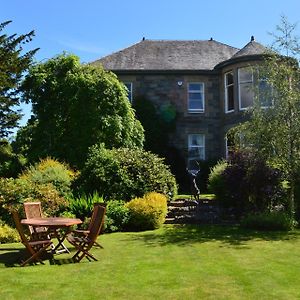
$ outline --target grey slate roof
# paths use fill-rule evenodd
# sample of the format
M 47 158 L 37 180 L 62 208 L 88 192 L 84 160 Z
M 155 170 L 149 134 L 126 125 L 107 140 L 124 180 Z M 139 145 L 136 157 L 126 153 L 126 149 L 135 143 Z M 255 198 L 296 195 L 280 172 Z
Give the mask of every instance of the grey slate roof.
M 218 64 L 229 59 L 240 50 L 239 49 L 213 40 L 193 40 L 189 41 L 167 40 L 143 40 L 140 42 L 122 50 L 95 61 L 93 64 L 102 64 L 104 68 L 113 71 L 146 70 L 212 70 Z
M 252 37 L 250 42 L 244 47 L 231 57 L 234 58 L 235 58 L 243 56 L 262 55 L 267 53 L 268 49 L 259 43 L 254 40 L 254 37 Z

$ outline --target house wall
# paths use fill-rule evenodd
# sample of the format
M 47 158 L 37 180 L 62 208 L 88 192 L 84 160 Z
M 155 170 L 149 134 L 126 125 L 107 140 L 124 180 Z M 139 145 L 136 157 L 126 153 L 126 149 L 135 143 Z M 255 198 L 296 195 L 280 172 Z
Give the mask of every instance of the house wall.
M 155 74 L 149 75 L 145 74 L 133 75 L 129 75 L 119 74 L 119 79 L 124 82 L 132 82 L 133 86 L 133 102 L 135 97 L 142 96 L 151 101 L 159 107 L 164 104 L 172 104 L 176 108 L 177 116 L 175 132 L 170 136 L 171 146 L 178 148 L 186 159 L 188 152 L 188 134 L 205 134 L 205 160 L 216 159 L 222 155 L 221 134 L 221 118 L 220 95 L 220 76 L 217 72 L 216 74 Z M 205 111 L 202 113 L 192 113 L 188 111 L 188 82 L 204 82 L 205 96 Z M 177 83 L 182 81 L 182 86 Z
M 205 134 L 205 160 L 212 160 L 224 157 L 226 153 L 225 140 L 228 130 L 241 122 L 245 121 L 245 115 L 244 111 L 239 110 L 238 89 L 238 68 L 245 67 L 252 65 L 257 65 L 259 61 L 248 61 L 236 62 L 229 64 L 218 70 L 204 73 L 175 73 L 153 74 L 146 73 L 124 74 L 117 74 L 120 80 L 124 82 L 131 82 L 133 85 L 133 103 L 135 98 L 141 96 L 153 102 L 158 108 L 165 104 L 173 104 L 177 112 L 176 129 L 170 136 L 171 145 L 177 148 L 186 159 L 188 156 L 188 134 Z M 192 113 L 188 111 L 188 82 L 203 82 L 205 89 L 205 109 L 203 113 Z M 232 70 L 234 74 L 234 111 L 229 113 L 225 113 L 225 103 L 224 74 Z M 182 82 L 181 86 L 178 82 Z

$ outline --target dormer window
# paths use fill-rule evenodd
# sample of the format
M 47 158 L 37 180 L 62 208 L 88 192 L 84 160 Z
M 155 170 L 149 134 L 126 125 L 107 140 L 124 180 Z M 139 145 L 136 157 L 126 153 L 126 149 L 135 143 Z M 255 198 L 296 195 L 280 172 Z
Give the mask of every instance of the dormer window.
M 225 111 L 226 113 L 233 112 L 234 110 L 234 81 L 233 72 L 231 71 L 226 73 L 224 78 L 225 82 L 224 84 L 225 88 Z

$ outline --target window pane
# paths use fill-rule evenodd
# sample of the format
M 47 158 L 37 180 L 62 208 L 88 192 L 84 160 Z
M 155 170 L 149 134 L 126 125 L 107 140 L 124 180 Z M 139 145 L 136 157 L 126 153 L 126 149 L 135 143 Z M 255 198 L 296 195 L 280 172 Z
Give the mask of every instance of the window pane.
M 239 75 L 239 82 L 252 82 L 252 70 L 249 68 L 240 68 L 238 73 Z
M 233 74 L 231 73 L 227 73 L 226 76 L 226 85 L 234 84 L 233 83 Z
M 259 96 L 260 102 L 262 107 L 267 107 L 272 106 L 272 88 L 270 84 L 265 80 L 261 80 L 259 83 Z
M 202 94 L 200 93 L 189 93 L 189 99 L 192 100 L 196 100 L 201 101 L 202 99 Z
M 254 93 L 253 89 L 252 84 L 240 84 L 240 94 L 241 108 L 246 108 L 253 105 Z
M 227 111 L 234 110 L 234 88 L 233 86 L 229 86 L 227 89 Z
M 124 83 L 124 84 L 126 87 L 128 91 L 128 97 L 129 101 L 132 101 L 132 83 Z
M 195 100 L 190 100 L 189 103 L 189 109 L 192 110 L 203 110 L 203 101 Z
M 203 146 L 204 142 L 204 136 L 201 134 L 191 134 L 193 135 L 189 135 L 189 147 L 198 146 Z
M 190 134 L 188 137 L 188 168 L 191 169 L 198 169 L 196 161 L 203 160 L 205 159 L 205 153 L 204 142 L 205 136 L 202 134 Z
M 203 89 L 203 85 L 199 83 L 190 83 L 189 86 L 189 91 L 202 91 Z

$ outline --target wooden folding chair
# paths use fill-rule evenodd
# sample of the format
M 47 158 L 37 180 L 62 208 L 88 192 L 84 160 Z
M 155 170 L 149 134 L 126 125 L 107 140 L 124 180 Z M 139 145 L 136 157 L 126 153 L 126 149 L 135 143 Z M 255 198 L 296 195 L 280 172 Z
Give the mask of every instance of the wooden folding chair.
M 41 202 L 26 202 L 23 204 L 25 213 L 27 219 L 38 218 L 42 218 Z M 29 228 L 30 234 L 32 235 L 33 239 L 40 239 L 48 235 L 47 228 L 45 227 L 36 227 L 28 226 Z
M 83 229 L 76 229 L 71 232 L 75 234 L 75 235 L 84 236 L 88 236 L 88 235 L 90 231 L 96 215 L 95 212 L 97 211 L 93 209 L 93 210 L 90 222 L 88 227 L 89 228 L 85 230 Z M 104 203 L 94 203 L 94 209 L 97 206 L 101 206 L 106 207 L 106 204 Z M 100 245 L 95 239 L 94 246 L 96 246 L 103 249 L 103 247 L 104 246 Z
M 12 211 L 13 218 L 15 222 L 16 227 L 19 233 L 21 241 L 26 248 L 28 253 L 31 256 L 23 262 L 21 264 L 22 267 L 29 263 L 33 262 L 34 263 L 39 262 L 43 264 L 44 264 L 40 257 L 41 257 L 42 254 L 46 252 L 47 248 L 51 246 L 53 241 L 49 240 L 28 240 L 23 230 L 22 224 L 20 223 L 20 219 L 18 214 L 16 211 Z
M 77 251 L 73 257 L 74 262 L 80 262 L 85 256 L 90 262 L 92 258 L 95 262 L 97 259 L 88 251 L 93 247 L 98 236 L 101 230 L 104 220 L 106 209 L 105 207 L 99 205 L 95 205 L 93 211 L 93 217 L 91 220 L 91 224 L 89 227 L 90 229 L 87 235 L 79 236 L 74 235 L 74 233 L 70 233 L 67 237 L 68 242 L 75 247 Z

